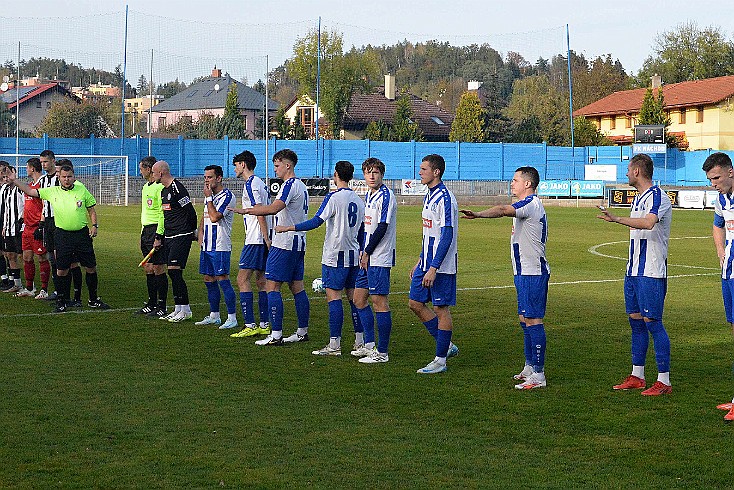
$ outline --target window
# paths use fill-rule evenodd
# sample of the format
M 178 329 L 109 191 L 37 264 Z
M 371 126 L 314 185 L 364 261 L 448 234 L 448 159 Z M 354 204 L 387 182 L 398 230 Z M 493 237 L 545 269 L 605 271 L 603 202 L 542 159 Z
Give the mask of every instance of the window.
M 158 118 L 158 129 L 159 131 L 165 128 L 166 124 L 166 117 L 164 116 Z
M 679 115 L 678 120 L 679 124 L 686 124 L 686 110 L 685 108 L 681 108 L 680 110 L 679 108 Z
M 441 125 L 445 125 L 445 122 L 439 118 L 435 116 L 431 116 L 431 118 L 436 124 Z
M 36 108 L 42 108 L 42 103 L 40 100 L 36 102 Z
M 205 97 L 206 97 L 210 96 L 213 92 L 213 90 L 209 90 L 202 96 Z
M 600 130 L 601 128 L 601 121 L 602 121 L 601 117 L 600 117 L 592 119 L 594 124 L 595 124 L 596 128 Z
M 615 130 L 616 128 L 616 117 L 614 116 L 613 115 L 610 119 L 610 130 Z
M 198 90 L 194 90 L 188 94 L 187 97 L 192 97 L 196 94 Z
M 188 115 L 184 115 L 180 117 L 180 121 L 190 123 L 192 122 L 192 116 Z
M 625 119 L 625 128 L 627 129 L 632 128 L 632 118 L 629 116 L 628 115 Z
M 299 119 L 301 124 L 304 128 L 305 132 L 307 136 L 314 136 L 314 107 L 297 107 L 297 116 Z
M 698 106 L 696 110 L 696 122 L 698 123 L 702 123 L 704 118 L 704 110 L 703 106 Z

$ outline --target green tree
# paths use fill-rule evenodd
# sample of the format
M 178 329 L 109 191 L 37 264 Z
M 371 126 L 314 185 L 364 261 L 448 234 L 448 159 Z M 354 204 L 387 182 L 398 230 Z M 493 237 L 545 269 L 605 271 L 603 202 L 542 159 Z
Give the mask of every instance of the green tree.
M 97 137 L 110 137 L 114 135 L 108 121 L 112 116 L 109 106 L 87 102 L 78 103 L 65 97 L 53 101 L 44 119 L 36 130 L 38 134 L 46 134 L 51 137 L 66 138 L 89 138 L 92 134 Z
M 613 144 L 591 121 L 582 116 L 574 117 L 574 142 L 575 146 L 609 146 Z
M 221 117 L 217 117 L 210 113 L 206 112 L 199 113 L 199 117 L 195 126 L 196 130 L 196 137 L 199 139 L 220 139 L 222 134 L 221 129 Z
M 570 125 L 566 116 L 568 108 L 567 101 L 551 84 L 547 76 L 543 75 L 534 75 L 522 79 L 516 80 L 513 86 L 513 94 L 505 113 L 513 122 L 515 127 L 514 135 L 514 141 L 521 142 L 530 142 L 538 136 L 544 141 L 551 145 L 562 145 L 570 143 Z M 519 136 L 522 140 L 516 140 Z
M 277 111 L 273 119 L 274 128 L 278 135 L 278 138 L 283 139 L 287 139 L 290 132 L 291 126 L 291 121 L 287 116 L 285 112 L 286 106 L 282 104 Z
M 411 105 L 411 96 L 406 93 L 402 93 L 396 100 L 396 111 L 393 123 L 390 137 L 391 141 L 404 142 L 413 140 L 418 141 L 423 141 L 422 132 L 417 124 L 413 120 L 414 117 Z
M 143 75 L 142 74 L 138 80 L 138 83 L 136 88 L 137 90 L 138 97 L 141 97 L 147 94 L 149 94 L 149 84 L 147 78 Z
M 324 113 L 332 137 L 338 138 L 342 125 L 344 113 L 354 93 L 369 91 L 380 73 L 380 68 L 377 57 L 371 52 L 359 52 L 354 49 L 345 54 L 343 50 L 343 39 L 341 34 L 334 31 L 323 31 L 321 35 L 320 72 L 320 110 Z M 293 57 L 286 65 L 289 75 L 298 81 L 300 89 L 316 101 L 318 50 L 318 30 L 312 30 L 303 37 L 297 40 L 294 46 Z
M 390 141 L 390 129 L 391 131 L 390 125 L 382 121 L 378 120 L 373 121 L 369 122 L 366 128 L 364 139 L 375 141 Z
M 176 77 L 175 81 L 170 81 L 158 86 L 155 94 L 160 95 L 165 98 L 169 98 L 181 92 L 187 88 L 186 84 L 181 82 Z
M 474 92 L 466 92 L 462 96 L 458 106 L 454 120 L 452 124 L 449 136 L 449 141 L 476 142 L 481 142 L 485 140 L 484 121 L 485 112 L 482 107 L 478 95 Z
M 690 80 L 695 80 L 729 75 L 734 73 L 734 46 L 731 41 L 727 40 L 720 28 L 713 26 L 701 29 L 695 22 L 688 22 L 677 25 L 674 29 L 658 34 L 653 47 L 654 53 L 645 60 L 643 67 L 638 73 L 636 82 L 638 87 L 645 87 L 649 85 L 650 77 L 656 74 L 660 75 L 664 83 L 674 83 Z
M 247 139 L 250 135 L 246 132 L 244 117 L 240 112 L 238 105 L 238 95 L 237 84 L 233 81 L 229 87 L 225 104 L 224 113 L 220 122 L 219 137 L 227 136 L 233 139 Z
M 197 139 L 197 130 L 196 125 L 192 122 L 191 118 L 186 117 L 182 117 L 175 123 L 166 126 L 161 132 L 169 134 L 173 134 L 182 136 L 187 139 Z
M 662 88 L 656 89 L 657 95 L 654 94 L 652 88 L 648 88 L 643 99 L 638 120 L 639 125 L 663 125 L 666 144 L 670 147 L 678 147 L 679 141 L 676 137 L 668 134 L 668 128 L 671 123 L 670 119 L 664 108 L 665 107 L 664 96 Z

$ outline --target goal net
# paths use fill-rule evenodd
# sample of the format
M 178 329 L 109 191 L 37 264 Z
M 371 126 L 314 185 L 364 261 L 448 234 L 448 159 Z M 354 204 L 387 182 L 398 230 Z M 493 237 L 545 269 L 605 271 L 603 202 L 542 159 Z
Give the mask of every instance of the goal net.
M 95 198 L 98 204 L 115 205 L 128 205 L 129 193 L 129 176 L 128 156 L 110 155 L 70 155 L 56 154 L 56 161 L 63 159 L 69 159 L 72 163 L 76 180 L 83 183 Z M 19 177 L 26 178 L 26 162 L 30 158 L 39 156 L 34 154 L 0 154 L 0 160 L 4 160 L 16 167 Z

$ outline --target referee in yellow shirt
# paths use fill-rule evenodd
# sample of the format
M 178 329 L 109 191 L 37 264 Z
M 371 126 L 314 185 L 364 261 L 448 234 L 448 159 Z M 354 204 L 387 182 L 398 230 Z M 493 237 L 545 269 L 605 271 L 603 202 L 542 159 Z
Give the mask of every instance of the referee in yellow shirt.
M 97 235 L 98 225 L 95 207 L 96 200 L 82 183 L 75 181 L 73 166 L 65 165 L 58 172 L 59 186 L 36 189 L 31 188 L 26 184 L 12 177 L 8 177 L 8 183 L 13 184 L 30 197 L 38 197 L 50 202 L 54 209 L 56 229 L 56 263 L 59 288 L 55 312 L 61 313 L 66 311 L 70 291 L 71 281 L 69 270 L 72 263 L 77 261 L 86 269 L 86 282 L 89 292 L 89 308 L 107 309 L 111 308 L 97 296 L 98 280 L 96 269 L 96 260 L 92 240 Z

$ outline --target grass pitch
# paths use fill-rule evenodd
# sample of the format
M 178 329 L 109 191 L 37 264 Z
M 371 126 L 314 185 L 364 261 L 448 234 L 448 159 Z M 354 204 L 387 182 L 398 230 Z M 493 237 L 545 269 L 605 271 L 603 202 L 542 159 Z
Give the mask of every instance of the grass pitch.
M 711 212 L 674 210 L 665 323 L 672 340 L 672 396 L 643 398 L 638 392 L 615 392 L 610 388 L 630 372 L 630 331 L 624 312 L 622 286 L 628 235 L 627 228 L 595 219 L 595 210 L 549 207 L 549 260 L 552 270 L 547 318 L 547 389 L 528 392 L 514 390 L 512 376 L 523 367 L 523 357 L 509 257 L 510 219 L 460 221 L 458 304 L 453 310 L 455 341 L 461 350 L 444 375 L 421 376 L 414 373 L 433 357 L 434 342 L 407 308 L 408 272 L 417 259 L 420 240 L 420 210 L 416 206 L 399 208 L 398 263 L 392 274 L 393 334 L 388 365 L 361 365 L 351 358 L 317 358 L 309 353 L 328 342 L 327 313 L 324 297 L 311 294 L 311 343 L 265 349 L 210 327 L 169 323 L 132 316 L 145 298 L 145 282 L 138 264 L 138 209 L 101 207 L 97 245 L 101 295 L 115 310 L 52 315 L 46 302 L 0 296 L 0 387 L 0 487 L 320 487 L 324 488 L 545 487 L 729 487 L 732 477 L 729 446 L 734 430 L 714 407 L 734 395 L 731 370 L 731 335 L 722 312 L 716 256 L 711 238 Z M 193 250 L 186 273 L 196 319 L 208 313 L 204 287 L 198 275 L 198 252 Z M 308 234 L 306 281 L 319 276 L 323 228 Z M 285 334 L 294 328 L 296 314 L 286 292 Z M 647 367 L 648 381 L 655 381 L 656 369 L 651 343 Z M 347 325 L 343 342 L 346 355 L 353 340 Z M 235 243 L 242 243 L 242 226 L 237 219 Z

